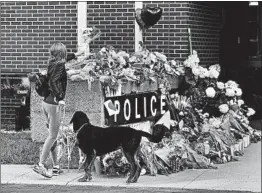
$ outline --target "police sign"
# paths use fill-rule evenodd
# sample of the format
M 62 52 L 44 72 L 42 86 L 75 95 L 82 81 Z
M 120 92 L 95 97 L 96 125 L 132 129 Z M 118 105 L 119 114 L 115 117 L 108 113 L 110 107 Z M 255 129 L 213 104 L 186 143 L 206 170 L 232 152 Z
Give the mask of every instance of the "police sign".
M 105 115 L 105 125 L 120 125 L 139 122 L 149 120 L 160 116 L 164 114 L 167 110 L 167 105 L 165 99 L 165 95 L 162 95 L 156 92 L 147 92 L 149 93 L 133 94 L 120 96 L 110 97 L 105 98 L 106 103 L 108 100 L 114 107 L 114 113 L 109 113 L 108 107 L 104 109 Z

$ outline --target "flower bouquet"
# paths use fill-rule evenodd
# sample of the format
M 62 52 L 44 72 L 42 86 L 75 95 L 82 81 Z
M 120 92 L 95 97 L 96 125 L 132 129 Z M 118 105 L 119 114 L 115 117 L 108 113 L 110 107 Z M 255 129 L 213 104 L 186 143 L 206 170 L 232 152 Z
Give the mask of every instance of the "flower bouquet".
M 102 159 L 102 163 L 104 168 L 103 173 L 109 176 L 125 176 L 128 174 L 130 167 L 130 165 L 126 159 L 123 155 L 121 150 L 117 150 L 117 151 L 112 152 L 105 155 Z

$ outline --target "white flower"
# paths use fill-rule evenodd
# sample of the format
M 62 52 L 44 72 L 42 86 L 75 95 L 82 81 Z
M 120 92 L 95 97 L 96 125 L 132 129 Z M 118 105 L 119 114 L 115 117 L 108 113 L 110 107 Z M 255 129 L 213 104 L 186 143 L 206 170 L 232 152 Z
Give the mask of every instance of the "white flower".
M 235 92 L 234 89 L 230 88 L 226 88 L 226 96 L 232 97 L 235 96 Z
M 204 78 L 209 77 L 209 71 L 205 68 L 201 66 L 199 66 L 200 73 L 199 76 L 200 78 Z
M 247 116 L 249 116 L 247 117 L 251 116 L 255 114 L 255 112 L 252 108 L 248 108 Z
M 194 68 L 192 67 L 197 66 L 191 57 L 190 57 L 184 61 L 184 63 L 185 67 Z
M 129 62 L 132 63 L 136 61 L 136 57 L 134 56 L 133 56 L 129 58 Z
M 194 67 L 192 68 L 192 72 L 195 76 L 199 76 L 200 72 L 199 68 L 198 67 Z
M 226 113 L 229 111 L 229 108 L 227 104 L 223 104 L 219 106 L 219 108 L 220 112 L 225 114 Z
M 213 69 L 219 72 L 220 73 L 221 72 L 221 68 L 219 64 L 214 64 L 216 65 L 211 65 L 209 68 L 209 70 Z
M 238 86 L 238 85 L 235 81 L 229 80 L 226 84 L 225 82 L 225 87 L 228 88 L 228 87 L 233 88 L 237 88 Z
M 188 57 L 189 59 L 192 63 L 197 63 L 198 64 L 200 60 L 199 59 L 197 53 L 196 52 L 194 53 Z
M 191 130 L 187 127 L 183 127 L 181 130 L 185 132 L 189 132 Z
M 230 105 L 234 105 L 235 104 L 233 100 L 230 100 L 229 103 Z
M 117 59 L 118 56 L 116 52 L 114 51 L 116 50 L 110 50 L 109 52 L 110 54 L 113 59 Z
M 106 52 L 106 48 L 105 47 L 101 48 L 100 52 L 101 51 L 102 52 Z
M 171 60 L 171 66 L 175 67 L 176 65 L 176 61 L 175 60 Z
M 193 58 L 195 63 L 199 64 L 200 60 L 197 55 Z
M 200 61 L 199 59 L 196 51 L 193 51 L 193 54 L 189 56 L 188 57 L 184 62 L 185 67 L 193 68 L 194 67 L 198 66 L 198 64 Z
M 118 58 L 119 57 L 129 58 L 130 57 L 129 54 L 124 51 L 119 51 L 117 54 Z
M 176 126 L 177 124 L 178 123 L 174 120 L 170 120 L 170 125 L 172 126 Z
M 221 90 L 225 88 L 225 86 L 223 82 L 217 82 L 217 88 Z
M 168 72 L 172 72 L 172 69 L 170 65 L 166 63 L 165 62 L 164 67 L 167 73 Z
M 204 113 L 203 116 L 205 117 L 209 117 L 209 113 Z
M 42 74 L 40 75 L 47 75 L 47 70 L 43 70 L 39 72 Z
M 219 128 L 221 124 L 221 120 L 217 118 L 210 118 L 209 120 L 209 124 L 210 124 L 216 128 Z
M 190 67 L 189 60 L 187 58 L 183 63 L 185 67 Z
M 184 113 L 182 111 L 178 114 L 181 116 L 184 116 Z
M 119 65 L 125 66 L 126 65 L 126 61 L 125 61 L 124 57 L 120 56 L 119 58 L 118 56 L 118 62 L 121 64 Z
M 242 90 L 240 88 L 236 88 L 235 90 L 236 96 L 241 96 L 242 94 Z
M 209 69 L 204 68 L 204 75 L 205 77 L 209 77 L 210 75 L 210 74 L 208 70 Z
M 214 78 L 217 79 L 219 75 L 219 73 L 216 69 L 212 68 L 209 70 L 209 76 L 210 78 Z
M 149 57 L 152 62 L 155 63 L 157 62 L 157 58 L 155 54 L 151 53 L 149 53 Z
M 216 93 L 216 92 L 213 87 L 208 87 L 205 92 L 206 92 L 206 95 L 211 98 L 214 98 Z
M 244 101 L 240 99 L 237 101 L 237 103 L 239 107 L 244 104 Z
M 29 88 L 30 87 L 30 83 L 29 78 L 22 78 L 22 81 L 21 82 L 24 87 Z
M 158 52 L 154 52 L 154 53 L 158 59 L 159 58 L 161 61 L 166 62 L 167 62 L 167 57 L 163 54 Z
M 199 77 L 201 78 L 205 78 L 205 74 L 203 68 L 201 67 L 199 67 L 199 72 L 200 70 Z

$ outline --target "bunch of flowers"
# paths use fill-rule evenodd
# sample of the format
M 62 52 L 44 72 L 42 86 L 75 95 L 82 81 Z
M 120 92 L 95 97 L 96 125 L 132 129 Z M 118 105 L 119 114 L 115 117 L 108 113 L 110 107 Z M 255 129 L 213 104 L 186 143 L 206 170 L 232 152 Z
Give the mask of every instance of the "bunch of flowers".
M 128 162 L 125 157 L 123 155 L 121 150 L 116 150 L 118 151 L 111 152 L 107 154 L 103 157 L 102 162 L 104 169 L 104 173 L 107 175 L 112 176 L 127 175 L 128 171 L 129 173 L 130 166 Z
M 205 68 L 205 67 L 199 65 L 200 61 L 197 52 L 194 50 L 192 55 L 188 56 L 188 57 L 184 62 L 184 67 L 190 69 L 191 72 L 194 76 L 196 80 L 199 78 L 205 79 L 203 78 L 217 79 L 219 76 L 221 70 L 219 65 L 218 64 L 210 66 L 209 68 Z
M 188 56 L 188 57 L 184 62 L 184 66 L 190 68 L 198 67 L 200 60 L 198 56 L 196 51 L 194 50 L 193 49 L 193 54 Z
M 72 125 L 68 125 L 66 126 L 61 126 L 59 130 L 59 133 L 57 141 L 58 143 L 58 160 L 59 160 L 65 155 L 67 155 L 68 163 L 69 166 L 71 159 L 71 155 L 74 147 L 76 143 L 76 134 L 73 129 Z

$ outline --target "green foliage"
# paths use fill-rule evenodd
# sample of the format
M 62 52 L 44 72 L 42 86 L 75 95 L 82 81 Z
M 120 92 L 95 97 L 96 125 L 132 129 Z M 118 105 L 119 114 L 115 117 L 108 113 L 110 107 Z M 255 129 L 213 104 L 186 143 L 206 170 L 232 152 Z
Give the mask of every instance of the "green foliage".
M 1 133 L 1 163 L 4 164 L 36 164 L 39 159 L 39 150 L 40 144 L 36 143 L 31 140 L 30 132 L 23 132 L 3 133 Z

